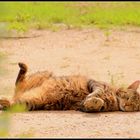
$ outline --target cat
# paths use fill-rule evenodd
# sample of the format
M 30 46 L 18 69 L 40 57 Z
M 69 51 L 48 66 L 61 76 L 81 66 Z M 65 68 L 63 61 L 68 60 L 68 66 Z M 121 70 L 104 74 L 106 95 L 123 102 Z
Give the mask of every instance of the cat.
M 0 99 L 0 109 L 8 108 L 16 104 L 25 104 L 29 111 L 34 110 L 77 110 L 85 112 L 91 112 L 114 111 L 140 111 L 140 105 L 139 101 L 140 101 L 139 93 L 137 91 L 138 86 L 139 88 L 140 81 L 136 81 L 127 88 L 120 88 L 118 89 L 104 82 L 97 81 L 80 75 L 60 76 L 56 76 L 51 72 L 47 71 L 39 72 L 29 75 L 26 74 L 28 69 L 27 65 L 23 63 L 19 63 L 20 70 L 15 83 L 15 93 L 11 101 L 4 99 Z

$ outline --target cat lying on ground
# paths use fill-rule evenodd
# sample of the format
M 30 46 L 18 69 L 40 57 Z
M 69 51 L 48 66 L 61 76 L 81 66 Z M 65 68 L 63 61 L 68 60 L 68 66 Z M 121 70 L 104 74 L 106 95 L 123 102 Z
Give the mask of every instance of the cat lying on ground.
M 63 76 L 57 76 L 53 75 L 53 73 L 48 71 L 38 72 L 30 75 L 26 75 L 28 69 L 26 64 L 22 63 L 19 63 L 20 70 L 15 84 L 15 93 L 12 100 L 4 99 L 0 99 L 0 105 L 1 109 L 6 109 L 17 104 L 25 104 L 28 110 L 79 110 L 85 112 L 89 112 L 112 111 L 140 111 L 140 96 L 137 91 L 138 86 L 139 88 L 140 81 L 136 81 L 127 88 L 121 88 L 117 89 L 111 86 L 106 83 L 87 78 L 87 77 L 79 75 Z

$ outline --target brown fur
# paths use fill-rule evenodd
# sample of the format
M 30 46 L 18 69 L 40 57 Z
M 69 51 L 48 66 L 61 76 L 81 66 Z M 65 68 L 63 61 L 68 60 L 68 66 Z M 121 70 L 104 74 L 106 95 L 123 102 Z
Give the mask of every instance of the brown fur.
M 105 83 L 92 80 L 89 83 L 89 85 L 90 89 L 89 89 L 92 93 L 90 94 L 82 101 L 81 110 L 85 112 L 91 112 L 108 111 L 119 111 L 117 110 L 124 111 L 140 111 L 140 95 L 137 91 L 138 86 L 139 88 L 140 81 L 136 81 L 133 83 L 127 88 L 121 88 L 117 89 L 110 86 Z
M 6 99 L 0 99 L 0 105 L 4 108 L 9 107 L 15 104 L 22 103 L 26 104 L 28 110 L 80 110 L 86 112 L 109 111 L 119 111 L 117 110 L 126 111 L 140 111 L 140 98 L 138 92 L 136 91 L 140 83 L 140 81 L 135 82 L 126 89 L 119 88 L 121 89 L 116 89 L 106 83 L 93 80 L 89 80 L 87 77 L 78 75 L 76 76 L 61 76 L 59 77 L 55 76 L 50 72 L 46 71 L 42 72 L 38 72 L 30 75 L 26 75 L 27 71 L 27 67 L 24 63 L 19 63 L 20 70 L 18 76 L 16 80 L 15 94 L 11 102 Z
M 53 76 L 52 72 L 47 71 L 37 72 L 30 75 L 27 75 L 26 77 L 27 69 L 28 69 L 27 65 L 24 64 L 24 63 L 20 63 L 18 64 L 20 68 L 20 69 L 19 73 L 17 77 L 15 85 L 16 85 L 15 90 L 15 94 L 13 98 L 16 100 L 16 98 L 20 98 L 18 97 L 25 92 L 37 87 L 41 86 L 43 82 Z
M 42 72 L 38 72 L 31 75 L 26 75 L 27 71 L 27 67 L 24 63 L 19 63 L 20 70 L 16 81 L 15 94 L 11 102 L 11 106 L 12 105 L 19 103 L 25 103 L 27 106 L 28 110 L 41 110 L 39 109 L 48 110 L 64 110 L 73 109 L 77 110 L 79 108 L 81 101 L 82 100 L 89 94 L 87 84 L 89 80 L 86 77 L 77 75 L 73 76 L 61 76 L 59 77 L 55 76 L 50 72 L 46 71 Z

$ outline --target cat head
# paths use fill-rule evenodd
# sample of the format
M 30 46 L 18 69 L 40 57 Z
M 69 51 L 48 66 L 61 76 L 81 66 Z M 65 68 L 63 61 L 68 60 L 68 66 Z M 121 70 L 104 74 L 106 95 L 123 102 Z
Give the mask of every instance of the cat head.
M 120 110 L 125 111 L 138 111 L 140 108 L 139 109 L 140 105 L 140 95 L 137 90 L 138 90 L 138 88 L 140 84 L 140 80 L 138 80 L 134 82 L 126 88 L 119 88 L 116 93 L 119 104 L 119 106 Z

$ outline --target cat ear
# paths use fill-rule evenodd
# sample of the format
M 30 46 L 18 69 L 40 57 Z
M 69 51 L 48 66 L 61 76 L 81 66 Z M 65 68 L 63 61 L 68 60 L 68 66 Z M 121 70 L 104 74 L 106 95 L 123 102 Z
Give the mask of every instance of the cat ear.
M 132 83 L 132 84 L 128 86 L 128 90 L 129 89 L 137 90 L 140 84 L 140 80 L 138 80 Z

